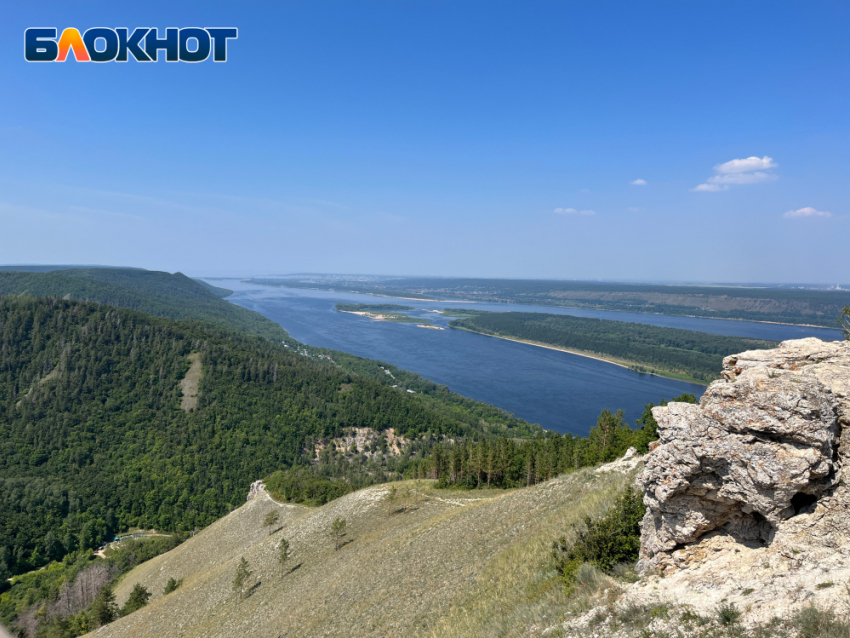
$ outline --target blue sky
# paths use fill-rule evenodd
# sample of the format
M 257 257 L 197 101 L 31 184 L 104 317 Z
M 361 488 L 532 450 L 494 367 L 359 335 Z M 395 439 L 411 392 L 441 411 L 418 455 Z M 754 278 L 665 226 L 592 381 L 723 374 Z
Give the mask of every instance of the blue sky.
M 303 1 L 295 2 L 75 2 L 3 3 L 0 19 L 0 263 L 89 263 L 138 266 L 201 275 L 313 272 L 690 281 L 849 282 L 850 127 L 850 2 L 556 1 Z M 240 30 L 226 63 L 28 64 L 23 57 L 24 30 L 35 25 L 59 28 L 233 26 Z

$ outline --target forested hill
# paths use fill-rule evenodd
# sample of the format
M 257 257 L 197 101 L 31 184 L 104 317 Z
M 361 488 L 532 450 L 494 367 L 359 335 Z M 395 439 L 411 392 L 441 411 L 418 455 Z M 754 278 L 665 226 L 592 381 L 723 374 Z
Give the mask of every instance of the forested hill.
M 26 572 L 79 547 L 95 547 L 114 532 L 134 525 L 167 530 L 201 528 L 243 501 L 249 483 L 274 471 L 305 461 L 301 454 L 307 438 L 335 436 L 346 426 L 390 428 L 409 436 L 427 432 L 464 436 L 479 426 L 476 418 L 431 405 L 403 391 L 298 354 L 262 338 L 239 334 L 196 322 L 176 321 L 91 303 L 21 296 L 0 298 L 0 571 Z M 189 368 L 191 353 L 198 353 L 202 365 L 197 408 L 187 413 L 181 409 L 181 381 Z
M 595 356 L 626 365 L 640 371 L 705 383 L 717 378 L 724 357 L 737 352 L 774 347 L 774 342 L 756 339 L 732 337 L 612 320 L 539 313 L 505 312 L 484 312 L 460 309 L 451 309 L 457 315 L 473 315 L 451 321 L 450 327 L 495 336 L 542 344 Z
M 182 274 L 124 268 L 76 268 L 47 272 L 28 272 L 0 271 L 0 296 L 23 294 L 41 297 L 52 296 L 100 303 L 144 312 L 152 315 L 177 319 L 195 319 L 277 341 L 293 341 L 279 325 L 255 312 L 235 305 L 222 298 L 228 291 L 190 278 Z

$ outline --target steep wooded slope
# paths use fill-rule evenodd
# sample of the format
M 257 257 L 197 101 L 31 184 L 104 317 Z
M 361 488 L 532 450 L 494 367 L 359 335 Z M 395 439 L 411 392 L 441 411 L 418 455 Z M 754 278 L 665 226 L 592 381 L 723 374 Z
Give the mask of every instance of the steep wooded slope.
M 53 296 L 99 303 L 143 312 L 147 314 L 175 319 L 194 319 L 251 334 L 259 335 L 278 342 L 291 340 L 286 332 L 276 323 L 253 311 L 231 304 L 222 298 L 223 290 L 197 281 L 182 274 L 122 268 L 76 268 L 49 272 L 0 272 L 0 296 L 24 294 L 41 297 Z
M 278 469 L 309 461 L 303 457 L 306 439 L 338 436 L 345 427 L 391 428 L 411 438 L 426 432 L 456 436 L 470 432 L 471 423 L 430 408 L 428 404 L 405 392 L 300 355 L 270 341 L 191 322 L 180 322 L 90 303 L 24 297 L 0 298 L 0 562 L 16 573 L 35 568 L 78 547 L 95 547 L 116 531 L 135 525 L 165 530 L 203 528 L 241 502 L 249 483 Z M 190 354 L 200 354 L 201 370 L 197 409 L 187 413 L 181 408 L 180 383 L 190 366 Z

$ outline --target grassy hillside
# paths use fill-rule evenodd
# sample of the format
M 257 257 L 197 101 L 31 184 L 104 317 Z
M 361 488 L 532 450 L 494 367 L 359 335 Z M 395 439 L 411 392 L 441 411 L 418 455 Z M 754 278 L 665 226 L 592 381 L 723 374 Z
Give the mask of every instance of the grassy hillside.
M 433 490 L 428 481 L 397 483 L 398 494 L 411 493 L 388 508 L 386 486 L 364 489 L 317 508 L 294 506 L 283 509 L 266 496 L 251 502 L 168 553 L 154 559 L 128 574 L 115 591 L 120 605 L 136 583 L 154 593 L 150 605 L 101 629 L 97 636 L 150 638 L 173 634 L 174 622 L 180 622 L 180 636 L 314 636 L 318 635 L 471 637 L 529 635 L 532 625 L 542 629 L 573 608 L 550 561 L 552 541 L 588 515 L 595 516 L 604 511 L 629 482 L 632 475 L 598 473 L 586 469 L 524 490 L 470 492 Z M 238 560 L 244 556 L 254 573 L 249 582 L 250 596 L 239 602 L 231 590 Z M 346 543 L 336 552 L 327 532 L 336 516 L 347 520 Z M 261 531 L 265 513 L 278 509 L 282 528 L 271 534 Z M 283 570 L 277 561 L 279 539 L 288 539 L 293 555 Z M 171 577 L 185 579 L 180 588 L 163 597 L 164 581 Z
M 299 354 L 269 341 L 193 322 L 180 322 L 90 303 L 25 297 L 0 298 L 0 569 L 21 573 L 79 548 L 95 547 L 116 531 L 134 526 L 189 530 L 209 524 L 241 502 L 249 483 L 278 469 L 310 462 L 304 455 L 309 440 L 338 436 L 344 428 L 359 427 L 394 431 L 411 439 L 423 434 L 466 436 L 483 427 L 475 415 L 421 399 L 404 391 Z M 197 409 L 187 412 L 181 409 L 181 381 L 189 370 L 191 354 L 199 354 L 201 366 Z M 379 455 L 380 471 L 394 472 L 393 460 Z M 364 470 L 346 459 L 337 460 L 352 472 Z
M 180 273 L 173 274 L 136 269 L 112 268 L 76 268 L 50 272 L 0 272 L 0 296 L 25 294 L 39 297 L 52 296 L 100 303 L 143 312 L 151 315 L 176 319 L 194 319 L 264 337 L 271 340 L 292 342 L 287 333 L 276 323 L 253 311 L 232 304 L 222 299 L 229 291 L 196 281 Z
M 499 312 L 480 312 L 471 316 L 453 320 L 450 327 L 492 336 L 513 339 L 593 356 L 619 363 L 640 371 L 704 383 L 719 378 L 723 357 L 736 352 L 774 347 L 774 342 L 755 339 L 732 337 L 626 322 L 541 313 Z

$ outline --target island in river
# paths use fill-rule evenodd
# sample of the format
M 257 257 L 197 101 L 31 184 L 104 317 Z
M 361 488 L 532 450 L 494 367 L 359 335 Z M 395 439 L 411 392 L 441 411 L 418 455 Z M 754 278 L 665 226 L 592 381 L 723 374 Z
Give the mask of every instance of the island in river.
M 414 318 L 396 311 L 401 310 L 407 311 L 416 309 L 412 307 L 394 304 L 351 304 L 339 303 L 334 307 L 337 311 L 366 317 L 376 321 L 383 321 L 403 323 L 412 323 L 419 324 L 419 327 L 429 327 L 421 324 L 427 324 L 431 321 Z

